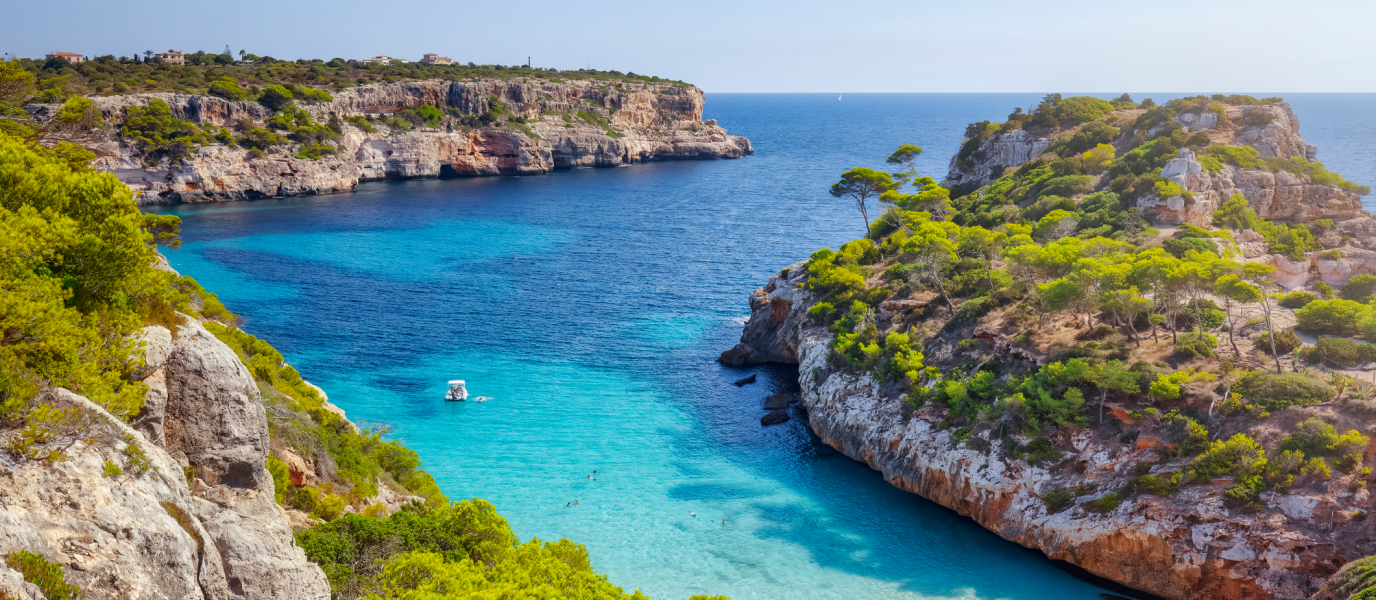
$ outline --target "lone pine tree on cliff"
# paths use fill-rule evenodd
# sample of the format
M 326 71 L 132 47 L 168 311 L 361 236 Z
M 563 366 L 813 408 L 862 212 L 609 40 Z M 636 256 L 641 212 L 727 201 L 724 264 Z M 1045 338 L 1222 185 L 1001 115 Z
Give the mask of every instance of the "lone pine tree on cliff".
M 869 198 L 876 197 L 901 185 L 888 173 L 863 167 L 858 167 L 842 173 L 841 180 L 832 186 L 830 192 L 835 197 L 850 197 L 855 201 L 865 223 L 865 238 L 869 238 L 870 226 L 866 203 Z

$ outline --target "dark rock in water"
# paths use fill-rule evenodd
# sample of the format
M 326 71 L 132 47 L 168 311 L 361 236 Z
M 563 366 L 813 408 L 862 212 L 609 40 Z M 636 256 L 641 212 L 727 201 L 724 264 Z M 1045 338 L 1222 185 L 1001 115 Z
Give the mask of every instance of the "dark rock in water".
M 749 384 L 755 383 L 757 379 L 757 375 L 753 374 L 748 377 L 735 381 L 734 384 L 739 387 Z
M 776 394 L 768 397 L 765 400 L 764 408 L 767 410 L 785 409 L 792 401 L 792 397 L 786 394 Z
M 721 354 L 718 361 L 725 365 L 732 366 L 750 366 L 762 364 L 767 362 L 764 356 L 750 346 L 743 343 L 738 343 L 737 345 Z
M 790 419 L 789 415 L 786 410 L 781 409 L 777 410 L 774 410 L 761 418 L 761 424 L 765 426 L 780 424 L 786 422 Z

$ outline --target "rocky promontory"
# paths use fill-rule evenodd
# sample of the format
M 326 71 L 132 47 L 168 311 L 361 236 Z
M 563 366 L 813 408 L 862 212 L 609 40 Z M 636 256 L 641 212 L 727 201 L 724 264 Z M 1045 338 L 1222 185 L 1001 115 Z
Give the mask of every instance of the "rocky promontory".
M 713 120 L 702 121 L 704 93 L 698 88 L 679 85 L 581 80 L 564 82 L 479 80 L 458 82 L 434 81 L 371 84 L 335 92 L 330 102 L 299 104 L 316 122 L 332 122 L 339 131 L 333 156 L 298 158 L 292 146 L 277 146 L 260 153 L 222 143 L 203 146 L 180 163 L 166 160 L 150 165 L 128 143 L 117 138 L 90 146 L 98 154 L 96 168 L 113 173 L 140 193 L 141 204 L 212 201 L 329 193 L 351 190 L 365 181 L 453 176 L 532 175 L 570 168 L 611 167 L 649 161 L 739 158 L 753 151 L 747 138 L 730 135 Z M 131 106 L 145 107 L 153 98 L 166 102 L 174 118 L 242 132 L 261 125 L 275 113 L 257 102 L 178 94 L 141 94 L 92 98 L 106 121 L 121 124 Z M 429 106 L 452 116 L 435 127 L 400 128 L 386 120 L 399 111 Z M 456 124 L 457 117 L 499 114 L 499 119 L 468 125 Z M 372 118 L 366 123 L 349 117 Z
M 1031 115 L 1016 110 L 1007 123 L 973 123 L 943 187 L 912 172 L 870 178 L 889 188 L 886 211 L 866 236 L 784 268 L 748 296 L 750 312 L 739 343 L 720 356 L 723 365 L 795 364 L 809 428 L 825 443 L 880 472 L 892 484 L 948 507 L 1012 541 L 1126 586 L 1166 599 L 1306 599 L 1319 592 L 1344 566 L 1374 553 L 1376 536 L 1366 516 L 1376 507 L 1371 493 L 1376 354 L 1369 325 L 1376 271 L 1372 220 L 1359 201 L 1370 190 L 1326 170 L 1298 133 L 1298 121 L 1283 100 L 1221 95 L 1180 99 L 1167 106 L 1052 94 Z M 1350 568 L 1349 579 L 1366 576 L 1369 559 Z

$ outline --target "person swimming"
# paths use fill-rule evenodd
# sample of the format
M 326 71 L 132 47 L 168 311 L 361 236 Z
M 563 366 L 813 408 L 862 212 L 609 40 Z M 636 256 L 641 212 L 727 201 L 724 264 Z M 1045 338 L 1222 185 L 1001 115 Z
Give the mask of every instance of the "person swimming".
M 566 507 L 570 507 L 572 506 L 572 502 L 567 502 L 566 505 Z

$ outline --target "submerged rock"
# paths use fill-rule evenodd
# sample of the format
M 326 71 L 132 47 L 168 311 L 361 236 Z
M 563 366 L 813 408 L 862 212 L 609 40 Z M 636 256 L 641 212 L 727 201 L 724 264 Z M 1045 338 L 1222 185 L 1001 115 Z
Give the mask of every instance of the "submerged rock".
M 749 384 L 754 384 L 757 380 L 757 375 L 753 374 L 745 378 L 735 381 L 734 384 L 739 387 Z

